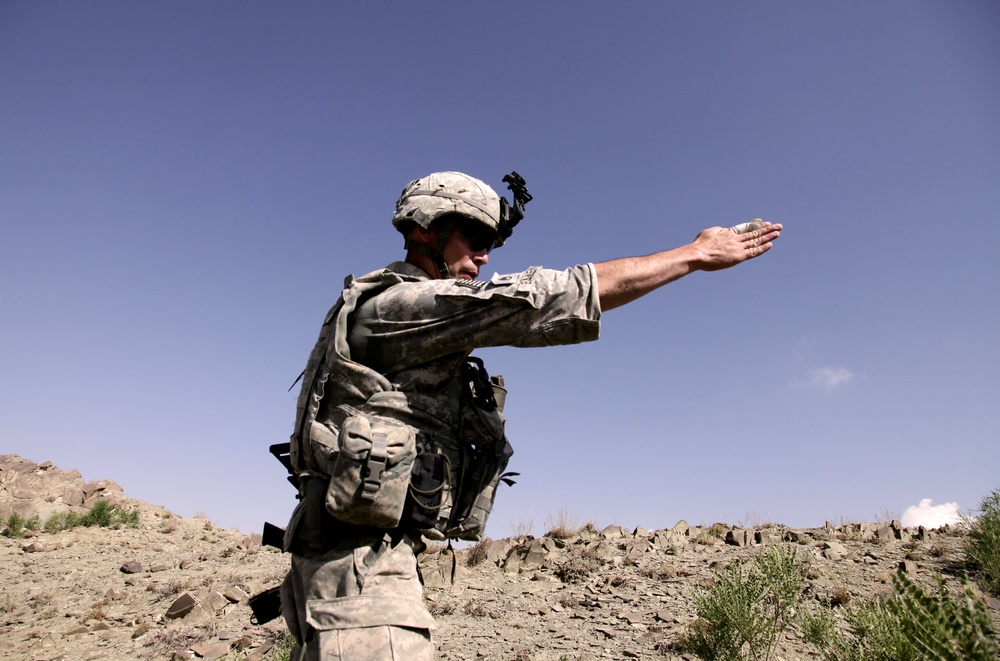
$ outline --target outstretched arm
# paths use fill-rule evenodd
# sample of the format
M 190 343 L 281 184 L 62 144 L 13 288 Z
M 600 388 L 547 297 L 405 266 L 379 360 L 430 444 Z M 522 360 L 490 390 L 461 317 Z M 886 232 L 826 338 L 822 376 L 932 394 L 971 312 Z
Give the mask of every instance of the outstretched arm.
M 760 229 L 742 233 L 738 233 L 729 228 L 715 227 L 702 230 L 691 244 L 645 256 L 618 259 L 596 264 L 600 302 L 603 312 L 626 304 L 662 286 L 698 270 L 712 271 L 725 269 L 767 252 L 779 236 L 783 225 L 764 223 Z

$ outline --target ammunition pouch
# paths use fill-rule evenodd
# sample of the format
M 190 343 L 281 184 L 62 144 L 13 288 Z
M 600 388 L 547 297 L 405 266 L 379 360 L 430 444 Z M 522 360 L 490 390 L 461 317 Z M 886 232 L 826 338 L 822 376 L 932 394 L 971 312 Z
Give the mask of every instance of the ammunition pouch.
M 338 438 L 338 449 L 326 496 L 326 509 L 336 518 L 347 523 L 390 529 L 400 525 L 411 477 L 411 470 L 416 452 L 414 430 L 407 425 L 385 417 L 369 414 L 344 406 L 349 412 L 341 426 Z

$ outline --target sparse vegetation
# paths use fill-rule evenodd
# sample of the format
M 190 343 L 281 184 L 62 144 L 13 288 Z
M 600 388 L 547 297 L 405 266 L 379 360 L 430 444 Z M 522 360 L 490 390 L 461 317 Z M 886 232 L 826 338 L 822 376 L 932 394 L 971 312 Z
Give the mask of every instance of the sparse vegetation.
M 969 517 L 965 520 L 969 529 L 965 545 L 966 554 L 969 562 L 983 588 L 988 592 L 1000 596 L 1000 489 L 996 489 L 981 501 L 979 507 L 979 517 Z
M 844 606 L 851 602 L 852 596 L 846 584 L 840 583 L 834 589 L 833 593 L 830 598 L 830 602 L 831 606 Z
M 958 600 L 952 597 L 940 576 L 935 577 L 937 589 L 929 589 L 915 582 L 901 571 L 894 576 L 895 593 L 885 601 L 871 600 L 844 611 L 848 632 L 838 633 L 832 609 L 827 607 L 804 613 L 800 627 L 806 641 L 817 646 L 828 661 L 995 661 L 998 654 L 986 605 L 967 581 L 963 581 L 962 596 Z
M 26 519 L 16 513 L 11 513 L 4 522 L 2 535 L 13 538 L 20 538 L 24 537 L 27 531 L 35 531 L 39 529 L 40 525 L 40 521 L 38 516 L 34 515 Z
M 512 538 L 524 537 L 532 535 L 534 528 L 534 524 L 533 520 L 523 520 L 515 524 L 509 522 L 507 526 L 508 536 Z
M 589 526 L 594 527 L 592 522 L 581 525 L 577 517 L 566 510 L 561 508 L 554 517 L 551 513 L 547 515 L 547 521 L 548 529 L 547 536 L 556 539 L 567 539 L 577 534 L 583 529 Z
M 574 556 L 558 567 L 555 571 L 555 576 L 564 583 L 579 583 L 585 581 L 601 565 L 598 561 L 590 557 L 584 556 Z
M 926 587 L 901 571 L 893 575 L 894 593 L 887 598 L 855 602 L 846 584 L 837 584 L 827 604 L 817 608 L 799 608 L 808 567 L 796 560 L 794 547 L 772 548 L 757 555 L 749 568 L 735 563 L 716 575 L 715 584 L 695 592 L 697 618 L 678 642 L 677 647 L 707 660 L 770 660 L 786 628 L 793 623 L 805 641 L 817 647 L 827 661 L 996 661 L 999 651 L 985 601 L 965 578 L 958 598 L 952 596 L 940 575 L 934 575 L 935 587 Z M 981 503 L 982 516 L 975 520 L 985 551 L 1000 554 L 1000 538 L 992 537 L 1000 528 L 1000 520 L 994 521 L 988 514 L 1000 515 L 1000 492 L 995 492 Z M 991 558 L 974 561 L 981 573 Z M 970 536 L 967 543 L 970 549 L 977 539 Z
M 747 513 L 744 519 L 738 522 L 740 527 L 745 528 L 762 529 L 775 527 L 775 525 L 766 512 L 760 513 L 756 511 L 747 512 Z
M 291 661 L 291 654 L 296 644 L 294 637 L 289 634 L 282 639 L 276 642 L 275 649 L 271 658 L 274 661 Z
M 12 613 L 17 609 L 17 604 L 14 599 L 13 595 L 5 591 L 0 596 L 0 614 Z
M 487 559 L 488 551 L 491 541 L 489 538 L 485 538 L 470 548 L 466 557 L 466 565 L 469 567 L 473 567 L 479 565 Z
M 172 514 L 168 513 L 163 519 L 160 524 L 160 532 L 167 534 L 177 531 L 179 527 L 179 523 L 177 520 Z
M 898 521 L 900 518 L 899 512 L 888 508 L 882 508 L 882 510 L 876 513 L 874 517 L 875 522 L 884 525 L 889 525 L 894 521 Z
M 428 609 L 432 616 L 438 617 L 454 613 L 455 609 L 454 601 L 446 600 L 430 602 L 428 605 Z
M 468 615 L 475 617 L 488 617 L 492 619 L 498 619 L 501 613 L 497 610 L 489 607 L 483 600 L 478 599 L 474 599 L 467 602 L 463 607 L 463 612 Z
M 107 500 L 98 500 L 89 511 L 83 514 L 68 512 L 53 515 L 46 520 L 44 527 L 46 532 L 57 532 L 71 529 L 77 527 L 99 527 L 112 528 L 129 527 L 134 528 L 138 527 L 140 519 L 140 512 L 138 508 L 132 509 L 126 509 L 111 505 Z
M 725 661 L 749 659 L 770 660 L 776 647 L 793 616 L 804 585 L 806 564 L 799 560 L 794 546 L 776 545 L 755 556 L 752 567 L 735 564 L 717 574 L 714 586 L 695 592 L 695 601 L 698 618 L 690 627 L 681 644 L 685 649 L 705 659 Z

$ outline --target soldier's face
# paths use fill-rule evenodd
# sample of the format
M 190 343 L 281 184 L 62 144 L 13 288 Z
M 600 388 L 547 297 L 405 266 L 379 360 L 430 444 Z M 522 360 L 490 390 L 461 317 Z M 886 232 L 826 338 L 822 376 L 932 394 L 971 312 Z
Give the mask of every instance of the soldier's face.
M 491 246 L 486 247 L 468 236 L 459 228 L 451 233 L 442 251 L 444 260 L 452 276 L 458 279 L 473 280 L 477 277 L 482 266 L 488 263 L 489 257 L 488 253 Z

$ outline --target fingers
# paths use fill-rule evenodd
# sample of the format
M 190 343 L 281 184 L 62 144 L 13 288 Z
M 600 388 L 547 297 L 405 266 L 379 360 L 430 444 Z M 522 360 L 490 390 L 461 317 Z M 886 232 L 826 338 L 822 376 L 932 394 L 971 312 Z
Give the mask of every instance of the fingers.
M 755 218 L 753 221 L 736 226 L 730 229 L 736 234 L 745 258 L 754 258 L 770 249 L 773 241 L 780 235 L 781 225 L 777 225 Z
M 747 252 L 749 259 L 758 256 L 769 250 L 773 246 L 773 241 L 780 236 L 781 225 L 776 225 L 769 223 L 763 223 L 760 229 L 749 230 L 745 232 L 739 237 L 743 243 L 743 249 Z

